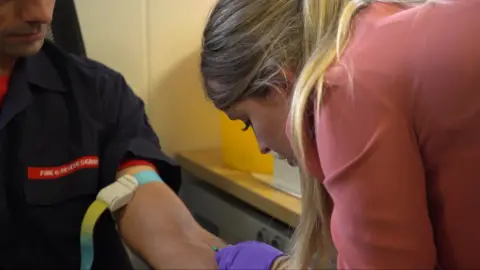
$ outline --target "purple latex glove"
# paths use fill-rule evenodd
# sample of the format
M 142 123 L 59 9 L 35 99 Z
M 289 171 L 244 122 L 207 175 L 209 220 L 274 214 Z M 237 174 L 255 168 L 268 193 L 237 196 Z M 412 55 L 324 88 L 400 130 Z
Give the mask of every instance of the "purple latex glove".
M 242 242 L 235 245 L 231 245 L 219 250 L 216 254 L 216 260 L 220 270 L 245 270 L 249 269 L 262 270 L 269 270 L 272 264 L 279 256 L 284 255 L 281 251 L 271 246 L 264 243 L 252 241 L 245 242 Z

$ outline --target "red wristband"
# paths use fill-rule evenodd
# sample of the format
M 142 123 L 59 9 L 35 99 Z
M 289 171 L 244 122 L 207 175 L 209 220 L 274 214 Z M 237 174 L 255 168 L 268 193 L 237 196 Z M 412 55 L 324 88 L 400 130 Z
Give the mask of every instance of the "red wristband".
M 120 171 L 131 167 L 138 166 L 148 166 L 150 167 L 158 173 L 158 172 L 155 166 L 150 162 L 143 160 L 138 160 L 132 159 L 134 160 L 128 160 L 124 162 L 119 166 L 118 170 Z

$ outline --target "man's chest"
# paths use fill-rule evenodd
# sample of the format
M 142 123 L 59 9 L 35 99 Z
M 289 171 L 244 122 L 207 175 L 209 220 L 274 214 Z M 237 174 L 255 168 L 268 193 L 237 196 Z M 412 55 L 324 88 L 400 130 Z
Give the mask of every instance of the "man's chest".
M 0 183 L 8 195 L 8 202 L 10 212 L 14 212 L 14 217 L 25 222 L 31 221 L 43 226 L 46 234 L 72 235 L 77 233 L 84 213 L 89 204 L 93 201 L 100 187 L 100 172 L 103 143 L 103 128 L 100 117 L 96 117 L 89 108 L 68 101 L 68 97 L 60 95 L 46 99 L 37 96 L 33 103 L 14 117 L 0 132 L 0 146 L 2 150 L 0 162 Z

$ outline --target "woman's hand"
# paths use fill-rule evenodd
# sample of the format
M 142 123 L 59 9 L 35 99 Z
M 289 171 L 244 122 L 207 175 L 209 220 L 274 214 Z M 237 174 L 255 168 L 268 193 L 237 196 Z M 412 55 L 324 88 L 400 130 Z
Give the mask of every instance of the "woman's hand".
M 233 245 L 228 246 L 218 251 L 216 255 L 216 260 L 220 270 L 244 270 L 248 269 L 263 270 L 270 270 L 273 263 L 277 258 L 283 255 L 281 251 L 269 245 L 259 242 L 250 241 L 246 242 L 243 242 Z

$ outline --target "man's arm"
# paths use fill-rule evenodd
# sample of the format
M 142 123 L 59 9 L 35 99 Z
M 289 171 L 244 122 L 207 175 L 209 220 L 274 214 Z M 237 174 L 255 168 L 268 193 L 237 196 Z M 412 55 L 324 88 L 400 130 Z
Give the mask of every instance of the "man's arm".
M 117 221 L 122 235 L 129 246 L 146 260 L 150 265 L 156 269 L 216 269 L 215 254 L 211 247 L 220 247 L 225 246 L 223 242 L 209 233 L 199 226 L 183 203 L 166 184 L 157 182 L 147 184 L 138 188 L 131 202 L 119 213 Z M 119 176 L 125 174 L 134 174 L 143 170 L 154 170 L 148 166 L 135 166 L 120 171 Z
M 157 171 L 165 183 L 151 183 L 140 186 L 127 206 L 118 213 L 117 223 L 121 233 L 127 245 L 155 269 L 184 269 L 191 268 L 216 269 L 215 253 L 210 246 L 223 246 L 222 241 L 202 229 L 192 216 L 186 207 L 173 191 L 181 180 L 175 166 L 171 165 L 171 161 L 161 151 L 159 141 L 152 129 L 145 114 L 143 103 L 132 91 L 121 75 L 105 68 L 98 79 L 97 86 L 100 93 L 106 130 L 105 144 L 101 158 L 101 186 L 106 186 L 112 183 L 119 175 L 127 173 L 132 174 L 144 169 Z M 129 160 L 135 160 L 148 161 L 152 166 L 137 165 L 126 167 L 120 167 L 121 163 Z

